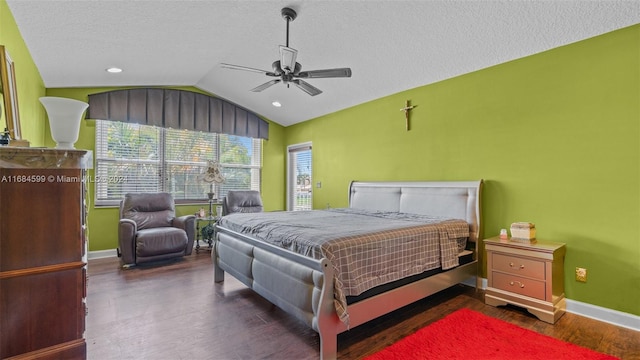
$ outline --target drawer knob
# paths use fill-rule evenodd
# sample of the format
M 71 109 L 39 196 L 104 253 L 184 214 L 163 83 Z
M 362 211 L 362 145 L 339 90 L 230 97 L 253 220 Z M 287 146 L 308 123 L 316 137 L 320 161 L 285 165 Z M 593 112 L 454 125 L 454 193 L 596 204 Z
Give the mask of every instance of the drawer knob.
M 516 285 L 516 282 L 520 288 L 524 288 L 525 286 L 524 284 L 519 281 L 511 281 L 510 284 L 512 286 Z
M 510 262 L 509 265 L 512 269 L 513 268 L 515 267 L 515 264 L 512 262 Z M 519 269 L 524 269 L 524 265 L 521 264 L 519 267 Z

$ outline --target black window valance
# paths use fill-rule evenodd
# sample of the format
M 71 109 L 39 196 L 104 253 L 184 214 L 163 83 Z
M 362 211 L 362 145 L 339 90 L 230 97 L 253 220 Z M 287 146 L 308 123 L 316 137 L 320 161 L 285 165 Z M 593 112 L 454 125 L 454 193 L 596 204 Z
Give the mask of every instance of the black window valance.
M 86 118 L 136 123 L 176 129 L 182 129 L 229 134 L 248 137 L 268 139 L 268 122 L 260 118 L 255 114 L 227 101 L 207 95 L 190 91 L 182 90 L 155 88 L 136 88 L 132 89 L 118 90 L 89 95 L 89 108 Z

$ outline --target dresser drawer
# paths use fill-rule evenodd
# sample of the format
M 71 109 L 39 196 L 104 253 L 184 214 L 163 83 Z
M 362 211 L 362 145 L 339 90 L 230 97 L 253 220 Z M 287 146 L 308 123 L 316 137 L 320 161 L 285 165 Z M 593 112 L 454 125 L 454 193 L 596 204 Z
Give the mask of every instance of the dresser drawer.
M 546 300 L 545 287 L 545 282 L 525 278 L 508 274 L 504 274 L 499 272 L 492 272 L 492 287 L 502 290 L 542 300 Z
M 544 280 L 546 279 L 545 272 L 545 261 L 528 259 L 510 255 L 498 253 L 492 253 L 493 266 L 492 270 L 502 271 L 507 273 L 536 279 Z

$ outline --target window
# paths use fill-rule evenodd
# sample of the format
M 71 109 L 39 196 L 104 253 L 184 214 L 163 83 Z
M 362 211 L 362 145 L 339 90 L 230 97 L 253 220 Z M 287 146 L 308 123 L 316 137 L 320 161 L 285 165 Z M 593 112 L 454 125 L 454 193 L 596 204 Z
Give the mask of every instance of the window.
M 172 129 L 114 121 L 96 120 L 96 145 L 95 193 L 96 205 L 117 205 L 126 193 L 167 191 L 172 194 L 178 203 L 206 200 L 210 185 L 199 179 L 205 168 L 207 160 L 214 160 L 219 162 L 226 181 L 219 185 L 213 184 L 216 198 L 223 198 L 229 190 L 260 189 L 261 151 L 261 140 L 232 135 Z
M 288 171 L 287 192 L 288 204 L 287 209 L 291 211 L 311 210 L 313 205 L 312 198 L 312 156 L 312 147 L 310 142 L 305 144 L 293 145 L 288 147 Z

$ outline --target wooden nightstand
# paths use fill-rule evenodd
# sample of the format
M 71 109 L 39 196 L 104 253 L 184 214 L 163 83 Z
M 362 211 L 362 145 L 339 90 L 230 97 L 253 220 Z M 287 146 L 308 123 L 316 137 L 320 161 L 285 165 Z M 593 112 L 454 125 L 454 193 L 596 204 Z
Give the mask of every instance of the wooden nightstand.
M 538 240 L 534 243 L 505 240 L 494 237 L 484 240 L 487 259 L 487 268 L 488 286 L 485 293 L 485 304 L 496 306 L 511 304 L 525 308 L 541 320 L 552 324 L 565 313 L 564 279 L 564 258 L 566 250 L 565 244 Z

